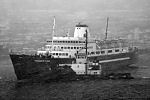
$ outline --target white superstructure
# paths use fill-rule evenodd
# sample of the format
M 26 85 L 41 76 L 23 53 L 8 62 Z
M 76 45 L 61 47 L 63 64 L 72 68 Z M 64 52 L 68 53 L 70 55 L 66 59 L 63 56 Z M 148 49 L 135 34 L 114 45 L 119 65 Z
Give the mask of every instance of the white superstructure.
M 74 64 L 71 64 L 71 68 L 79 75 L 89 74 L 93 75 L 97 74 L 97 75 L 101 74 L 101 64 L 106 63 L 114 62 L 119 61 L 130 60 L 130 57 L 126 57 L 122 56 L 121 58 L 117 58 L 120 57 L 120 53 L 122 55 L 131 51 L 130 49 L 131 49 L 129 45 L 127 45 L 127 41 L 121 40 L 123 39 L 111 40 L 95 40 L 90 38 L 89 30 L 87 25 L 82 25 L 79 23 L 75 28 L 74 35 L 75 36 L 71 37 L 68 35 L 64 37 L 53 37 L 52 40 L 47 40 L 47 45 L 46 43 L 45 48 L 39 49 L 37 52 L 38 55 L 50 55 L 55 58 L 75 58 L 76 60 L 77 61 L 72 63 Z M 99 58 L 99 62 L 98 63 L 92 62 Z M 86 38 L 87 40 L 87 56 L 86 53 Z M 87 58 L 91 60 L 91 61 L 87 62 Z M 110 58 L 111 55 L 112 57 L 112 59 L 108 59 L 106 58 Z M 88 40 L 86 37 L 87 34 Z M 114 57 L 115 56 L 117 57 Z
M 87 25 L 80 24 L 76 25 L 74 33 L 74 37 L 71 37 L 67 35 L 66 37 L 53 37 L 53 39 L 51 40 L 47 40 L 47 43 L 44 48 L 39 49 L 37 52 L 38 55 L 43 54 L 41 55 L 48 54 L 49 54 L 53 56 L 53 57 L 60 58 L 76 57 L 76 54 L 81 53 L 85 53 L 86 35 L 86 30 L 88 34 L 88 37 L 90 37 L 89 30 Z M 105 55 L 109 55 L 121 53 L 125 53 L 129 52 L 130 46 L 126 43 L 124 43 L 128 41 L 126 41 L 120 40 L 122 39 L 114 40 L 101 40 L 103 41 L 97 40 L 93 40 L 89 38 L 88 39 L 88 43 L 87 47 L 88 51 L 88 57 L 95 56 Z
M 71 57 L 71 58 L 76 56 L 76 53 L 80 52 L 81 50 L 85 48 L 85 40 L 86 30 L 89 31 L 88 26 L 86 25 L 82 25 L 79 23 L 80 24 L 76 25 L 74 33 L 74 37 L 71 37 L 67 35 L 66 37 L 53 37 L 53 39 L 51 40 L 47 40 L 47 44 L 46 44 L 44 49 L 42 48 L 37 51 L 37 55 L 41 55 L 40 54 L 42 55 L 49 54 L 53 56 L 54 57 L 62 58 L 67 57 Z
M 74 33 L 74 38 L 85 38 L 86 34 L 86 30 L 88 33 L 88 37 L 90 37 L 89 30 L 88 26 L 86 25 L 82 25 L 79 23 L 80 24 L 76 25 Z

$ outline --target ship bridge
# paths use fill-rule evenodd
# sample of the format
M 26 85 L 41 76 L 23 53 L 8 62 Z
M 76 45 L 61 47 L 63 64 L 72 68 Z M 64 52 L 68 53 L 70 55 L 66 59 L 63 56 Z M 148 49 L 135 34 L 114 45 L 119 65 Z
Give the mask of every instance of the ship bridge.
M 76 25 L 74 32 L 74 36 L 72 37 L 68 35 L 66 36 L 57 37 L 53 37 L 52 40 L 47 40 L 47 44 L 45 45 L 45 49 L 43 51 L 39 51 L 39 52 L 50 52 L 55 51 L 56 53 L 56 51 L 60 52 L 61 50 L 61 52 L 66 51 L 64 52 L 68 52 L 72 53 L 69 55 L 74 56 L 74 54 L 84 49 L 85 49 L 86 40 L 86 36 L 87 34 L 85 33 L 88 33 L 88 37 L 90 36 L 89 34 L 89 30 L 87 25 L 83 24 L 80 24 L 80 23 Z
M 88 37 L 90 37 L 89 29 L 87 25 L 83 24 L 80 24 L 80 23 L 76 25 L 74 33 L 74 37 L 77 38 L 85 38 L 86 36 L 86 30 L 88 34 Z

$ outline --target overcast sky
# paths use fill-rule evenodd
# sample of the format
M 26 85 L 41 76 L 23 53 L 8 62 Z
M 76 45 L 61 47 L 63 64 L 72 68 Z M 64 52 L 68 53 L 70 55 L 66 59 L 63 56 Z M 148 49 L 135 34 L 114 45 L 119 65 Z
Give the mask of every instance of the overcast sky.
M 109 16 L 113 16 L 113 14 L 118 13 L 125 13 L 130 15 L 131 13 L 135 14 L 140 12 L 141 16 L 147 16 L 149 15 L 150 7 L 150 0 L 0 0 L 0 9 L 1 19 L 4 18 L 9 17 L 10 13 L 12 13 L 17 16 L 19 16 L 19 14 L 26 13 L 24 14 L 29 14 L 33 13 L 33 14 L 37 13 L 42 14 L 46 13 L 50 15 L 48 16 L 58 15 L 62 17 L 63 16 L 66 18 L 80 18 L 85 19 L 90 17 L 91 19 L 92 17 L 95 18 L 104 17 L 108 15 Z M 128 16 L 131 17 L 133 16 Z M 4 15 L 5 17 L 3 17 Z
M 72 28 L 79 22 L 89 25 L 92 32 L 92 33 L 96 34 L 101 32 L 101 33 L 105 30 L 106 18 L 110 16 L 110 24 L 109 29 L 112 33 L 116 33 L 131 32 L 135 30 L 142 31 L 148 30 L 149 32 L 150 20 L 150 0 L 0 0 L 0 26 L 4 26 L 8 27 L 9 33 L 14 34 L 22 34 L 29 34 L 31 30 L 31 32 L 39 32 L 43 33 L 49 31 L 50 24 L 52 27 L 53 16 L 56 16 L 56 24 L 58 32 L 58 33 L 55 34 L 60 34 L 64 29 L 65 28 Z

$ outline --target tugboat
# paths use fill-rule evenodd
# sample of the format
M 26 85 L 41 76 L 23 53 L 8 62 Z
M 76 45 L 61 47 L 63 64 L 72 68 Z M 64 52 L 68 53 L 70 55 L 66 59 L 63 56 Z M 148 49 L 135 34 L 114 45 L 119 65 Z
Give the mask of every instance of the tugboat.
M 116 71 L 118 67 L 122 68 L 122 66 L 127 66 L 133 64 L 136 57 L 136 50 L 132 47 L 128 45 L 127 45 L 125 41 L 121 39 L 113 40 L 108 40 L 107 37 L 108 23 L 108 19 L 107 21 L 106 34 L 106 38 L 103 40 L 97 40 L 90 38 L 90 35 L 88 26 L 80 23 L 76 25 L 73 37 L 70 37 L 68 32 L 67 36 L 63 37 L 54 37 L 55 29 L 55 16 L 54 19 L 54 23 L 53 27 L 52 40 L 47 40 L 47 45 L 46 43 L 45 48 L 38 49 L 36 55 L 30 55 L 24 54 L 10 53 L 10 57 L 12 61 L 15 71 L 18 80 L 27 79 L 38 79 L 47 80 L 64 79 L 69 78 L 67 79 L 72 79 L 76 74 L 79 75 L 99 75 L 111 73 L 112 71 Z

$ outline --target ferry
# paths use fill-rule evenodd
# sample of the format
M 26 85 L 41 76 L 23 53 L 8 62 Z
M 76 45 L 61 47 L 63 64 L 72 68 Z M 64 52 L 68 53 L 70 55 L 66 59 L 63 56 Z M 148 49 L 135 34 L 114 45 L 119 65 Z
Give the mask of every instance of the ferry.
M 58 78 L 64 75 L 66 75 L 70 76 L 75 74 L 78 75 L 106 75 L 110 73 L 115 72 L 119 69 L 121 69 L 125 66 L 128 66 L 135 63 L 137 52 L 135 51 L 137 51 L 133 46 L 128 44 L 126 40 L 121 39 L 111 40 L 107 39 L 108 22 L 107 18 L 106 36 L 104 40 L 96 40 L 92 38 L 90 38 L 90 34 L 89 30 L 88 25 L 79 23 L 75 26 L 74 35 L 73 37 L 69 36 L 68 32 L 66 37 L 56 37 L 54 36 L 55 32 L 55 17 L 54 19 L 54 23 L 53 27 L 52 38 L 51 40 L 47 40 L 47 43 L 44 48 L 42 48 L 38 49 L 36 55 L 19 54 L 11 52 L 10 55 L 15 71 L 18 80 L 35 78 L 34 76 L 42 78 L 48 77 L 45 79 L 53 79 Z

